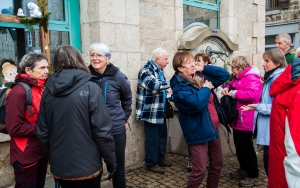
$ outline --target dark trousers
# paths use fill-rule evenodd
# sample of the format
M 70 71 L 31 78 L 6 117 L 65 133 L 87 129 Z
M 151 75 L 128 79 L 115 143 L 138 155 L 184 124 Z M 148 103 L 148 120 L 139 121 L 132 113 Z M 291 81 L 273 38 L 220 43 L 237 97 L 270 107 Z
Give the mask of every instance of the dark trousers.
M 45 180 L 48 162 L 47 157 L 45 157 L 41 159 L 35 164 L 28 164 L 24 165 L 20 163 L 17 161 L 13 163 L 14 172 L 15 176 L 15 188 L 43 188 L 45 184 Z
M 58 180 L 58 181 L 60 184 L 61 188 L 100 188 L 101 173 L 100 175 L 94 178 L 85 180 L 72 181 L 66 180 Z
M 144 121 L 145 142 L 145 164 L 147 167 L 151 167 L 158 164 L 158 162 L 164 159 L 166 154 L 167 133 L 167 128 L 166 121 L 162 124 L 155 124 Z
M 269 155 L 269 146 L 264 146 L 263 151 L 264 151 L 263 156 L 264 168 L 267 175 L 268 177 L 268 163 L 269 159 L 268 161 Z
M 126 188 L 125 169 L 125 156 L 126 138 L 126 132 L 124 132 L 122 133 L 117 135 L 113 135 L 115 142 L 115 151 L 117 167 L 116 172 L 113 178 L 113 187 L 116 188 Z
M 187 184 L 187 188 L 198 188 L 203 180 L 204 177 L 206 172 L 207 160 L 207 156 L 209 156 L 209 165 L 206 188 L 217 188 L 218 186 L 222 165 L 223 167 L 223 161 L 221 145 L 220 139 L 217 139 L 212 141 L 201 144 L 193 145 L 189 147 L 190 153 L 191 151 L 192 163 L 192 171 L 188 180 Z
M 249 178 L 257 178 L 259 175 L 257 160 L 256 154 L 253 146 L 252 137 L 252 131 L 247 131 L 233 130 L 234 142 L 236 149 L 236 153 L 239 163 L 241 169 L 247 172 Z

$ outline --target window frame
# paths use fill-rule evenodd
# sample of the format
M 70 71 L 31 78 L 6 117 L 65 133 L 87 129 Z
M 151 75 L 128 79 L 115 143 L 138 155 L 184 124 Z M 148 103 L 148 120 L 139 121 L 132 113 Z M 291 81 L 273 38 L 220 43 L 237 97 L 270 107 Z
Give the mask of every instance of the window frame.
M 80 19 L 80 7 L 79 0 L 64 0 L 64 5 L 65 21 L 49 20 L 49 31 L 61 31 L 68 32 L 69 34 L 69 39 L 70 45 L 71 45 L 77 48 L 80 52 L 82 51 L 81 46 L 81 40 Z M 0 22 L 0 27 L 13 28 L 21 28 L 26 29 L 25 25 L 20 23 L 21 24 L 9 22 Z M 33 26 L 35 30 L 39 30 L 39 26 Z
M 183 5 L 186 5 L 195 7 L 205 9 L 216 11 L 217 11 L 217 17 L 218 15 L 217 22 L 218 22 L 217 25 L 217 29 L 220 29 L 220 1 L 222 0 L 216 0 L 216 4 L 212 3 L 205 2 L 200 0 L 183 0 Z

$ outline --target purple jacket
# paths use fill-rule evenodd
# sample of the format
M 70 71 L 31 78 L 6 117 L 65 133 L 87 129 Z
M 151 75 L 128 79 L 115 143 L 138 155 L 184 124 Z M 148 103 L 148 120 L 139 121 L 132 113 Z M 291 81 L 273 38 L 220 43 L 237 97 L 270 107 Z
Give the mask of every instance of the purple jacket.
M 244 105 L 252 104 L 256 104 L 259 103 L 262 90 L 262 84 L 260 78 L 260 71 L 257 67 L 253 66 L 250 66 L 238 74 L 236 76 L 226 87 L 227 89 L 232 85 L 235 89 L 232 94 L 232 96 L 236 101 L 236 107 L 239 113 L 237 121 L 230 124 L 233 129 L 245 131 L 253 131 L 254 117 L 255 110 L 245 111 L 241 111 L 240 107 Z

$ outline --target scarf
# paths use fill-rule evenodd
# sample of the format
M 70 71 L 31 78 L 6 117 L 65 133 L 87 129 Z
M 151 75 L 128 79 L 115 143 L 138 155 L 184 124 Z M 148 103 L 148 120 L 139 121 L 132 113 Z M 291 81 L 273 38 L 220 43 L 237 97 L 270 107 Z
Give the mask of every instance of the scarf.
M 267 80 L 278 67 L 270 71 L 265 73 L 264 78 L 265 81 L 267 81 Z
M 196 88 L 200 89 L 204 83 L 204 82 L 203 78 L 202 78 L 195 74 L 194 75 L 193 77 L 189 77 L 184 74 L 181 72 L 179 72 L 178 75 L 179 76 L 183 78 L 187 81 L 193 84 Z

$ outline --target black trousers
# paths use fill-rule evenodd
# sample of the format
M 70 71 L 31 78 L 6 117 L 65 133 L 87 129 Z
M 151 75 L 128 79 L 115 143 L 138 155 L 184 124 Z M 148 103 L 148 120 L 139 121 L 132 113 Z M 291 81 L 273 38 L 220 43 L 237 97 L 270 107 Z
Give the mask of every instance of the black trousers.
M 252 137 L 252 131 L 247 131 L 233 130 L 234 143 L 236 148 L 236 153 L 239 163 L 241 169 L 247 172 L 249 178 L 255 178 L 259 176 L 259 174 L 257 160 L 256 154 L 253 146 Z
M 267 177 L 268 175 L 268 165 L 269 151 L 269 146 L 264 146 L 264 150 L 262 151 L 264 151 L 263 156 L 264 167 Z
M 64 180 L 58 180 L 58 181 L 60 184 L 61 188 L 100 188 L 100 183 L 102 172 L 100 175 L 94 178 L 85 180 L 72 181 Z

